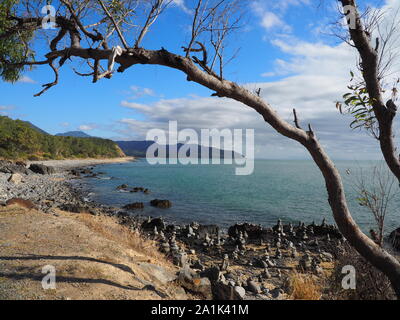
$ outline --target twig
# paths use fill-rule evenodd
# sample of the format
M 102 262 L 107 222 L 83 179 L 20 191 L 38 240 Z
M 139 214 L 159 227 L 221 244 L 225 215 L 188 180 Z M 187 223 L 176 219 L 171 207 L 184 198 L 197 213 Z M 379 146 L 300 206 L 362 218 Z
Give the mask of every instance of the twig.
M 101 0 L 98 0 L 99 3 L 106 14 L 112 22 L 117 32 L 119 37 L 125 48 L 127 51 L 129 48 L 129 47 L 118 25 L 114 18 L 110 13 L 104 4 Z

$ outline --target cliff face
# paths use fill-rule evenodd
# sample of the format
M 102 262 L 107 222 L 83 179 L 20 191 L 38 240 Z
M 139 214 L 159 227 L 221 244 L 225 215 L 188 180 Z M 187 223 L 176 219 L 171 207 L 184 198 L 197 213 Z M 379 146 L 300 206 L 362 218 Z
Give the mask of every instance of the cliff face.
M 126 157 L 126 155 L 120 147 L 116 144 L 115 146 L 117 150 L 118 154 L 118 157 Z

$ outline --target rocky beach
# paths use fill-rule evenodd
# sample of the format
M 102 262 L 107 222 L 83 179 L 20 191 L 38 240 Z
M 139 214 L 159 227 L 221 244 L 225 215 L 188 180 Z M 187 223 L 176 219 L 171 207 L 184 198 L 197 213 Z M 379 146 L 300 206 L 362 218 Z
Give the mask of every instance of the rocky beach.
M 0 202 L 5 206 L 16 204 L 36 209 L 44 215 L 57 216 L 59 210 L 77 215 L 86 214 L 116 218 L 120 224 L 141 235 L 143 241 L 153 241 L 158 250 L 177 268 L 175 280 L 187 292 L 201 299 L 267 299 L 287 299 L 291 296 L 290 281 L 294 276 L 305 275 L 319 282 L 324 281 L 333 273 L 338 255 L 344 252 L 346 247 L 345 241 L 336 227 L 321 221 L 307 225 L 301 222 L 297 225 L 285 224 L 279 220 L 273 228 L 264 228 L 258 225 L 248 224 L 236 224 L 225 230 L 221 229 L 216 225 L 201 225 L 195 222 L 187 225 L 171 224 L 158 217 L 145 217 L 141 215 L 141 209 L 149 204 L 165 211 L 173 204 L 167 200 L 153 199 L 149 193 L 149 203 L 128 203 L 122 208 L 104 206 L 90 201 L 87 196 L 88 190 L 83 190 L 80 186 L 81 179 L 90 178 L 97 178 L 98 174 L 93 172 L 93 166 L 99 162 L 77 161 L 66 161 L 46 163 L 14 163 L 2 161 L 0 167 Z M 117 188 L 122 191 L 151 193 L 145 187 L 122 185 Z

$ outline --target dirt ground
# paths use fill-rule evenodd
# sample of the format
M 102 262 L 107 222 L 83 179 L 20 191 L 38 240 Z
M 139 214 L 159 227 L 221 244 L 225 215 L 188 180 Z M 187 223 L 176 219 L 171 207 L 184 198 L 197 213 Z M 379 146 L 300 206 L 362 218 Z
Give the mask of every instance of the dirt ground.
M 183 290 L 173 282 L 177 269 L 159 253 L 152 242 L 146 240 L 117 223 L 113 218 L 86 214 L 75 214 L 59 211 L 55 214 L 46 214 L 33 210 L 28 210 L 15 205 L 11 207 L 0 207 L 0 299 L 137 299 L 155 300 L 166 299 L 190 299 Z M 56 271 L 56 289 L 43 289 L 42 280 L 48 272 L 42 273 L 42 268 L 47 265 L 54 266 Z

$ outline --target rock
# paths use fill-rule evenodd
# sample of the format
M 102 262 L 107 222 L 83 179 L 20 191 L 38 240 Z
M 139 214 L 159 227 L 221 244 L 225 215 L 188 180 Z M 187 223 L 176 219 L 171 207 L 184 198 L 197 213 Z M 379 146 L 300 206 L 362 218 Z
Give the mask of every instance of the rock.
M 189 268 L 183 268 L 179 273 L 178 279 L 178 283 L 183 287 L 192 293 L 201 294 L 205 299 L 210 300 L 213 298 L 212 293 L 212 289 L 210 280 L 206 277 L 200 278 Z
M 10 206 L 15 205 L 28 209 L 37 209 L 36 205 L 32 202 L 32 201 L 19 198 L 13 198 L 6 201 L 6 206 Z
M 129 204 L 128 204 L 124 206 L 123 205 L 123 209 L 129 210 L 142 209 L 144 208 L 144 204 L 141 202 L 137 202 Z
M 234 289 L 235 293 L 237 293 L 240 297 L 242 300 L 245 296 L 246 292 L 244 288 L 240 286 L 235 286 Z
M 18 184 L 22 182 L 22 178 L 21 174 L 17 173 L 12 174 L 10 177 L 9 177 L 7 181 L 14 184 Z
M 267 263 L 263 260 L 259 258 L 254 258 L 253 262 L 252 263 L 253 266 L 255 267 L 262 268 L 266 268 L 268 267 Z
M 221 282 L 217 282 L 212 284 L 212 289 L 213 299 L 216 300 L 241 300 L 243 299 L 233 286 Z
M 150 205 L 155 207 L 162 208 L 169 208 L 173 205 L 172 204 L 169 200 L 165 200 L 155 199 L 150 201 Z
M 27 167 L 20 164 L 15 163 L 15 164 L 10 161 L 6 160 L 0 160 L 0 172 L 5 173 L 14 174 L 12 173 L 28 174 L 32 172 L 26 168 Z
M 261 290 L 259 284 L 254 281 L 250 279 L 248 279 L 247 284 L 248 290 L 253 293 L 256 294 L 260 293 Z
M 279 218 L 277 224 L 278 225 L 276 225 L 272 228 L 274 232 L 275 232 L 280 235 L 284 236 L 285 235 L 284 232 L 284 228 L 281 220 Z
M 223 261 L 220 268 L 221 271 L 227 271 L 227 268 L 228 270 L 230 264 L 229 263 L 229 258 L 227 254 L 225 254 L 223 260 Z
M 204 266 L 201 262 L 200 260 L 196 260 L 192 265 L 191 268 L 196 269 L 202 271 L 204 270 Z
M 243 223 L 245 224 L 236 224 L 228 229 L 228 235 L 232 237 L 236 237 L 240 232 L 245 233 L 247 234 L 249 239 L 259 239 L 262 235 L 263 231 L 261 226 L 247 223 Z
M 217 237 L 219 233 L 219 227 L 216 225 L 199 225 L 197 228 L 197 235 L 198 235 L 200 239 L 205 239 L 207 235 L 213 237 Z
M 389 240 L 394 249 L 399 250 L 400 250 L 400 228 L 397 228 L 397 229 L 391 232 L 389 236 Z
M 219 280 L 220 276 L 220 269 L 217 267 L 216 266 L 208 268 L 200 273 L 201 276 L 203 277 L 207 277 L 212 282 L 216 282 Z
M 145 230 L 154 230 L 154 227 L 156 227 L 158 231 L 161 231 L 166 229 L 165 224 L 162 218 L 155 218 L 148 221 L 146 221 L 142 223 L 141 227 Z
M 49 174 L 53 174 L 55 173 L 55 169 L 52 167 L 47 166 L 40 164 L 31 164 L 29 168 L 32 172 L 45 175 Z
M 26 168 L 27 167 L 27 163 L 23 161 L 16 161 L 15 164 L 19 166 L 25 167 Z
M 269 292 L 273 299 L 277 299 L 278 300 L 282 299 L 282 295 L 284 292 L 283 290 L 279 288 L 276 288 L 274 289 Z
M 164 242 L 162 243 L 160 248 L 161 252 L 166 253 L 166 254 L 170 252 L 170 246 L 168 242 Z
M 84 213 L 89 211 L 89 208 L 78 204 L 67 203 L 59 205 L 59 209 L 60 209 L 63 211 L 74 213 Z
M 272 277 L 267 268 L 265 268 L 262 274 L 262 277 L 266 279 L 270 279 Z
M 173 255 L 173 263 L 177 266 L 184 268 L 187 264 L 188 259 L 186 253 L 184 252 L 179 252 Z
M 309 254 L 305 254 L 301 259 L 299 262 L 299 264 L 300 268 L 304 271 L 309 271 L 311 269 L 312 265 L 312 259 L 310 255 Z
M 125 190 L 129 187 L 128 186 L 127 184 L 123 184 L 118 186 L 117 186 L 116 190 Z
M 329 238 L 342 239 L 343 237 L 342 235 L 336 226 L 332 225 L 328 225 L 325 223 L 320 224 L 322 225 L 314 225 L 312 226 L 313 232 L 315 236 L 324 236 L 328 235 L 331 237 Z
M 71 170 L 70 172 L 73 176 L 80 177 L 81 175 L 79 171 L 75 169 Z
M 321 255 L 322 260 L 326 262 L 330 262 L 334 260 L 334 259 L 333 255 L 327 252 L 322 252 Z
M 84 168 L 80 170 L 80 173 L 83 174 L 92 174 L 92 169 L 90 168 Z
M 267 265 L 267 266 L 273 268 L 271 267 L 276 267 L 275 263 L 270 260 L 271 259 L 266 259 L 265 261 Z

